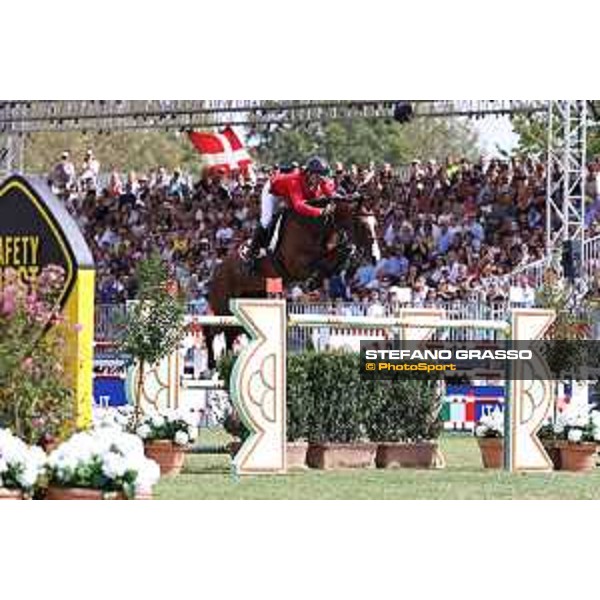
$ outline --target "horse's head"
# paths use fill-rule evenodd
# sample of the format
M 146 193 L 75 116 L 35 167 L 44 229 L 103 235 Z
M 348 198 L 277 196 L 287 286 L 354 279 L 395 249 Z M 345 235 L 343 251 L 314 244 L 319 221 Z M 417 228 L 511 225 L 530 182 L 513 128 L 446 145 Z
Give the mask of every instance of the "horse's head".
M 343 202 L 336 203 L 335 220 L 337 226 L 345 231 L 350 238 L 351 243 L 355 245 L 359 255 L 354 258 L 361 260 L 367 258 L 374 262 L 380 261 L 381 255 L 377 233 L 377 219 L 369 203 L 366 200 L 360 199 L 355 201 Z

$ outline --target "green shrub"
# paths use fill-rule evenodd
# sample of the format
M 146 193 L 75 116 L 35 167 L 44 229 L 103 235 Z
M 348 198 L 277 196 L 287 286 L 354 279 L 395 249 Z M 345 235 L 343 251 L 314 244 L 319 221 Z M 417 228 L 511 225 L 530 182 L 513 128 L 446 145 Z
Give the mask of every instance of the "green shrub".
M 372 396 L 370 416 L 366 424 L 369 437 L 372 441 L 381 442 L 411 441 L 428 440 L 438 438 L 442 428 L 442 422 L 440 417 L 441 401 L 437 381 L 424 377 L 417 379 L 399 379 L 395 381 L 377 381 L 377 391 Z
M 307 353 L 309 377 L 311 383 L 307 405 L 309 405 L 307 435 L 309 442 L 329 442 L 348 443 L 366 438 L 365 422 L 369 412 L 369 399 L 365 384 L 360 378 L 359 360 L 357 355 L 339 352 L 326 353 Z
M 360 376 L 360 360 L 357 354 L 338 352 L 320 353 L 310 351 L 289 356 L 287 360 L 287 441 L 307 440 L 313 442 L 331 442 L 346 443 L 369 439 L 376 442 L 383 441 L 420 440 L 437 438 L 441 430 L 440 401 L 436 382 L 425 378 L 393 381 L 363 381 Z M 231 429 L 230 433 L 243 440 L 247 434 L 247 430 L 239 418 L 234 414 L 223 424 Z M 218 368 L 221 377 L 228 384 L 235 357 L 227 356 L 219 362 Z
M 217 363 L 217 371 L 220 377 L 225 383 L 226 387 L 228 387 L 230 378 L 233 368 L 237 356 L 233 354 L 226 354 L 221 357 Z
M 235 409 L 233 407 L 231 412 L 227 413 L 224 417 L 221 423 L 226 432 L 242 441 L 246 439 L 250 433 L 249 429 L 246 426 Z M 219 376 L 225 383 L 225 387 L 228 388 L 231 375 L 237 356 L 233 354 L 226 354 L 217 362 L 217 369 Z
M 289 355 L 287 361 L 287 402 L 286 406 L 287 424 L 287 440 L 293 442 L 307 439 L 308 431 L 308 419 L 311 407 L 312 382 L 310 376 L 309 366 L 311 357 L 308 353 Z

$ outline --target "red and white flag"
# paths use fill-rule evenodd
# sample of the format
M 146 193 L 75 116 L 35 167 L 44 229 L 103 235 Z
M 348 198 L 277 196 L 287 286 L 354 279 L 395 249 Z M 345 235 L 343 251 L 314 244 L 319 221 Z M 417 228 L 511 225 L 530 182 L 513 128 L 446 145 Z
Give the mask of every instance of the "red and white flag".
M 201 155 L 203 161 L 208 168 L 209 173 L 224 169 L 227 172 L 238 170 L 245 174 L 248 173 L 252 164 L 252 160 L 242 141 L 233 128 L 229 126 L 219 133 L 193 132 L 188 133 L 190 140 Z

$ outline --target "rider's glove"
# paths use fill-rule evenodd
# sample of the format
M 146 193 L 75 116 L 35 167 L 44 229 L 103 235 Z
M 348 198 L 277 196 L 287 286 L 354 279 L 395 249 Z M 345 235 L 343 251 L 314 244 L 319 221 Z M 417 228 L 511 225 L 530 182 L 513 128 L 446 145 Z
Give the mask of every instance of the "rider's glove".
M 326 222 L 332 222 L 335 211 L 335 204 L 331 202 L 329 202 L 322 211 L 321 214 L 322 219 Z

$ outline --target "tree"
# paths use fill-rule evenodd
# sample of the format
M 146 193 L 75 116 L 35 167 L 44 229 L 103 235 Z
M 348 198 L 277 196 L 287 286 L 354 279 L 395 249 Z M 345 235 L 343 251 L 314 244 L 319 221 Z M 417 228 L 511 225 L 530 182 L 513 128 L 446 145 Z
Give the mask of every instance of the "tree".
M 121 172 L 130 171 L 145 172 L 149 169 L 164 165 L 168 170 L 180 167 L 194 174 L 198 174 L 200 170 L 200 162 L 199 155 L 184 133 L 160 131 L 124 131 L 101 134 L 97 132 L 88 133 L 73 131 L 69 132 L 42 132 L 28 135 L 25 141 L 25 151 L 24 155 L 25 171 L 47 175 L 58 160 L 61 153 L 66 150 L 70 152 L 76 168 L 80 168 L 87 149 L 91 148 L 100 162 L 102 171 L 107 173 L 114 168 Z
M 541 157 L 545 157 L 547 151 L 548 137 L 548 117 L 547 113 L 538 113 L 530 116 L 516 115 L 511 119 L 514 130 L 520 137 L 519 143 L 514 153 L 518 155 L 528 155 L 533 154 Z M 596 156 L 600 156 L 600 130 L 597 128 L 592 128 L 588 127 L 587 134 L 587 158 L 591 159 Z
M 146 365 L 154 365 L 177 349 L 185 333 L 185 303 L 170 288 L 167 269 L 159 255 L 155 254 L 139 264 L 136 275 L 139 287 L 136 302 L 128 308 L 124 321 L 124 326 L 120 340 L 120 349 L 138 362 L 138 375 L 136 395 L 136 419 L 139 414 L 144 369 Z
M 291 125 L 268 131 L 259 136 L 260 143 L 256 151 L 261 162 L 268 164 L 304 161 L 309 155 L 317 153 L 332 161 L 361 164 L 389 162 L 395 164 L 402 164 L 414 159 L 443 159 L 449 155 L 457 155 L 474 158 L 478 152 L 476 135 L 467 122 L 457 119 L 428 118 L 415 120 L 404 125 L 380 119 L 369 120 L 363 119 L 330 122 L 325 124 L 313 123 L 301 126 Z
M 414 159 L 443 159 L 449 155 L 474 157 L 478 154 L 477 137 L 469 123 L 465 119 L 418 118 L 404 125 L 381 119 L 357 119 L 324 123 L 291 124 L 261 132 L 255 138 L 259 145 L 253 151 L 259 163 L 271 164 L 305 160 L 310 154 L 321 153 L 331 161 L 338 160 L 347 163 L 367 164 L 371 162 L 401 164 Z M 101 165 L 102 172 L 106 173 L 114 168 L 122 172 L 131 170 L 141 172 L 163 165 L 168 169 L 179 167 L 195 175 L 199 175 L 201 166 L 199 155 L 184 133 L 172 131 L 139 131 L 93 132 L 43 132 L 26 135 L 24 159 L 26 172 L 48 174 L 66 149 L 70 151 L 77 168 L 81 166 L 86 150 L 92 148 Z

